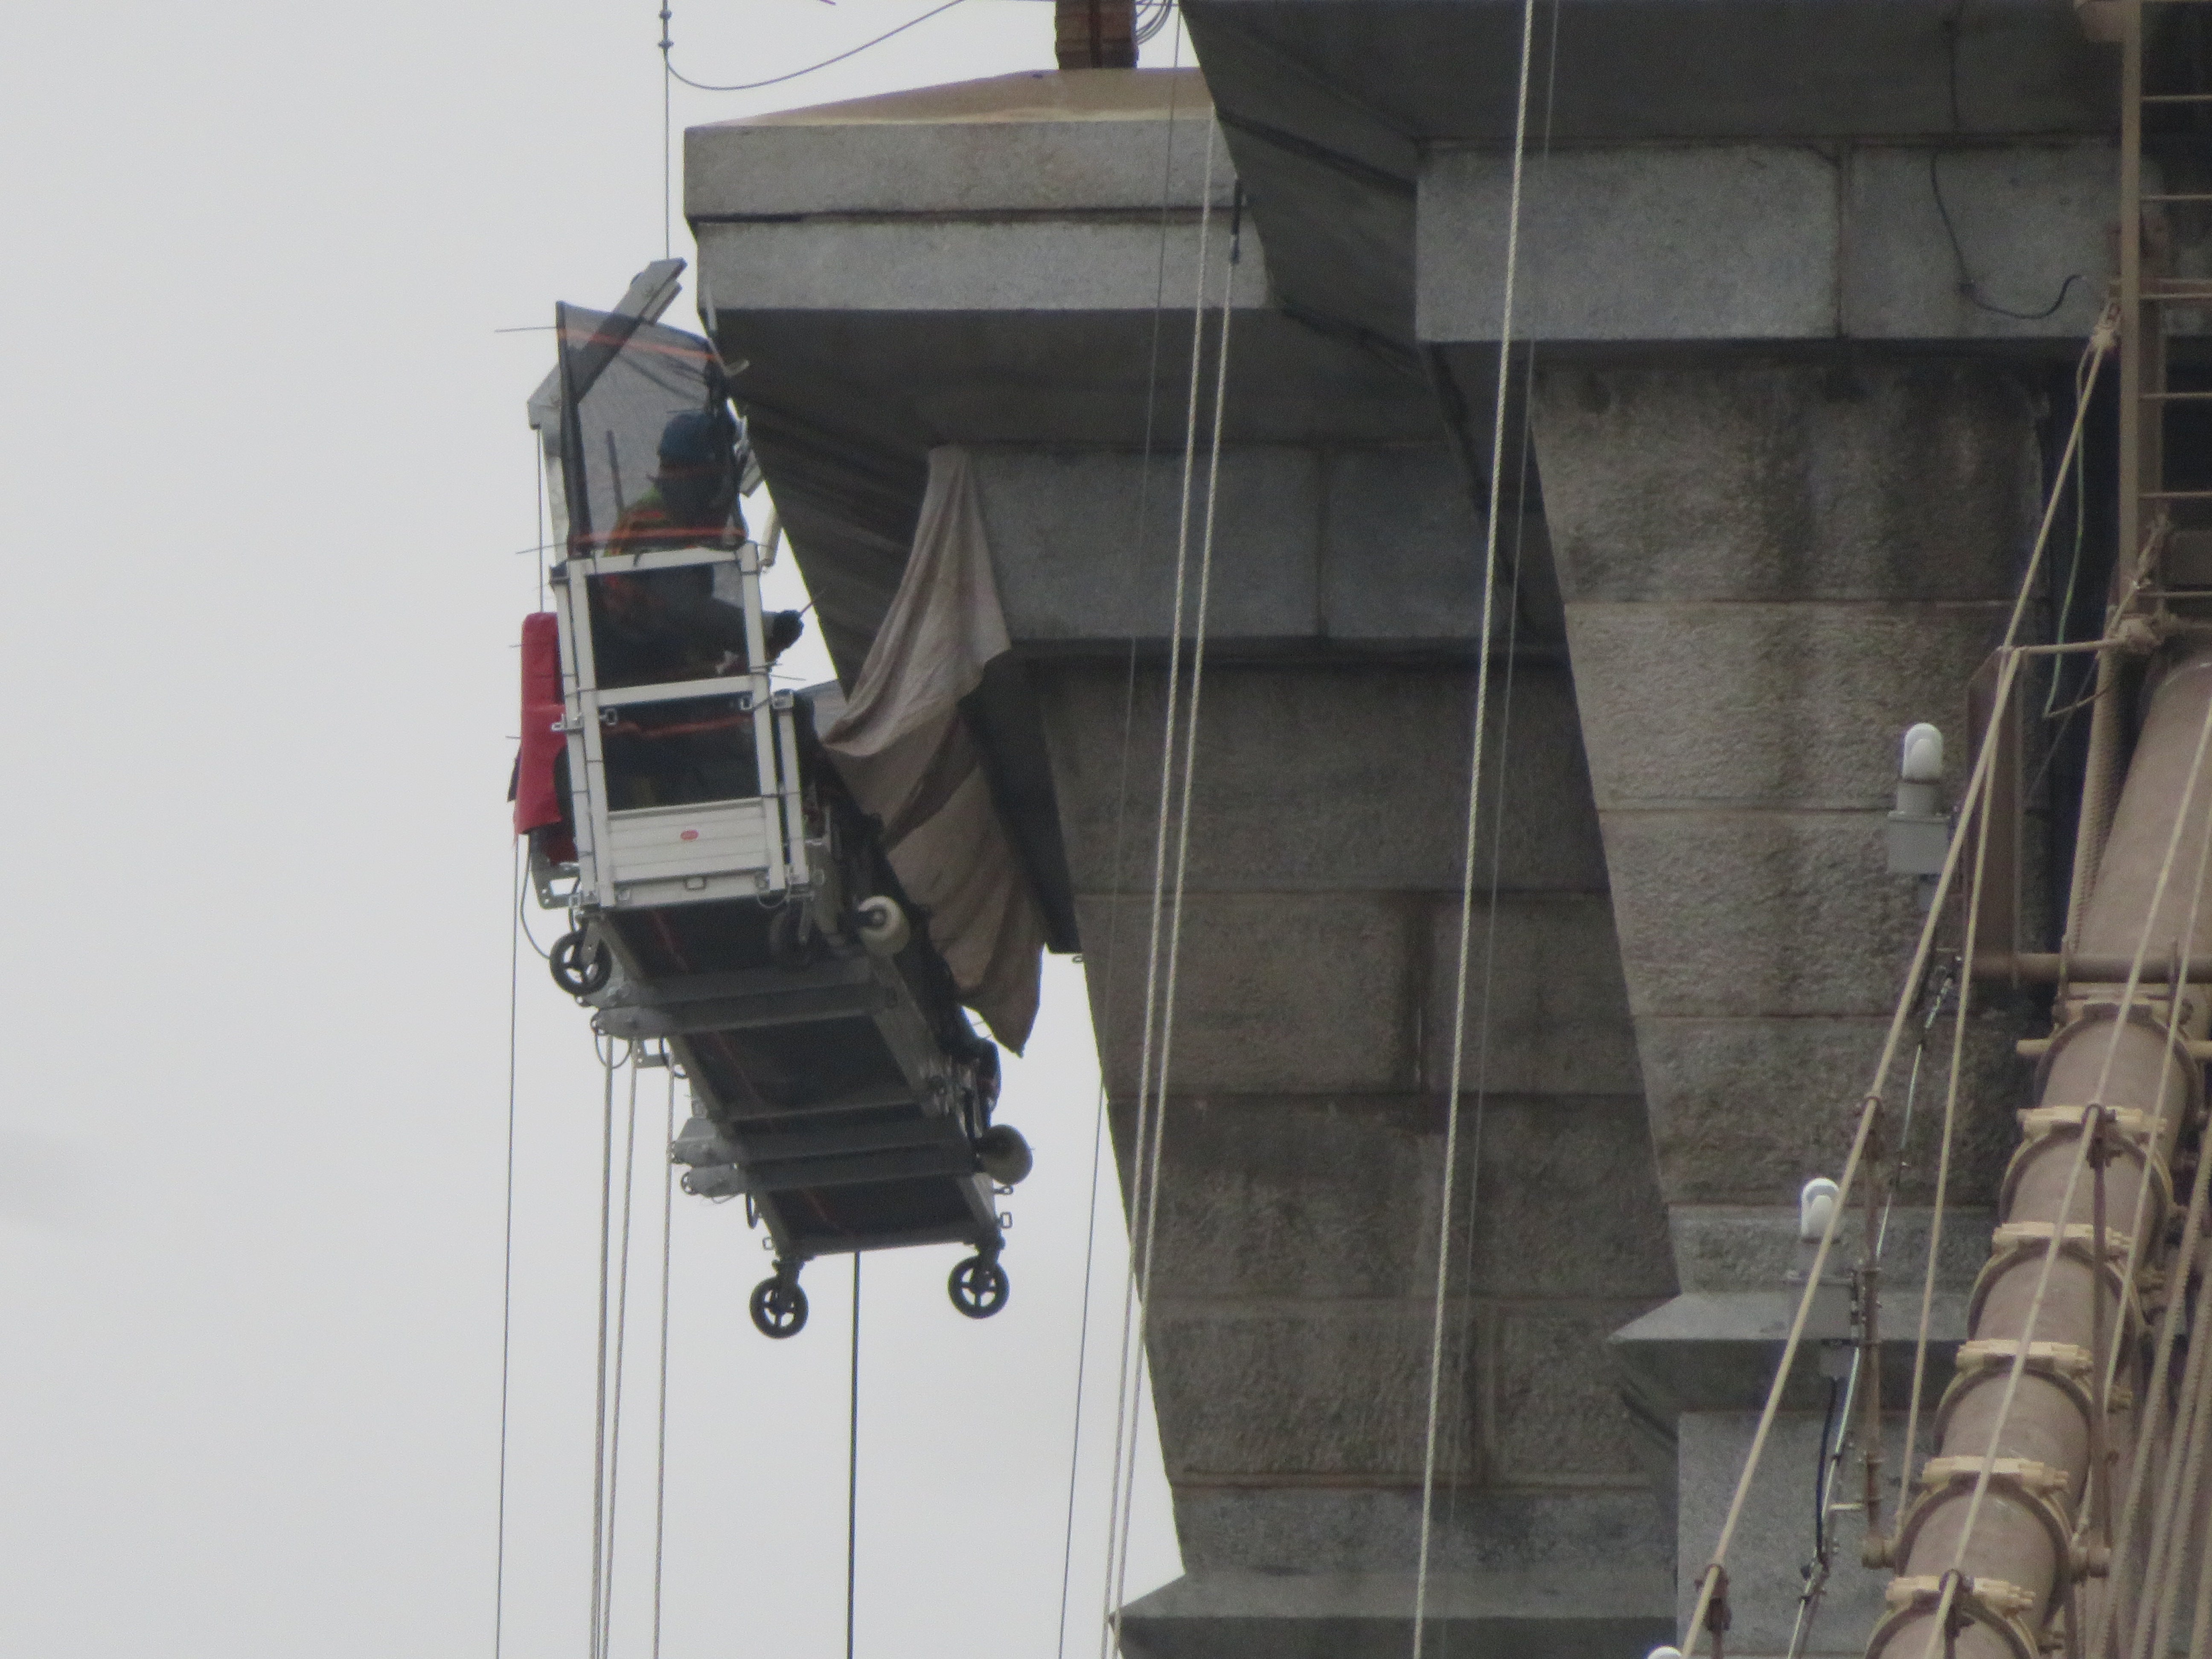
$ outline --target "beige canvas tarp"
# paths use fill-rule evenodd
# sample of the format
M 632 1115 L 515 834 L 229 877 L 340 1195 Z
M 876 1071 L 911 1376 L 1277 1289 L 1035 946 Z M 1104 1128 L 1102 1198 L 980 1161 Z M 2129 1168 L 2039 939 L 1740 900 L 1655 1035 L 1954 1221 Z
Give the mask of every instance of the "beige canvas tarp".
M 1010 648 L 976 494 L 965 453 L 951 447 L 933 450 L 924 503 L 903 579 L 840 717 L 822 739 L 861 808 L 881 819 L 889 860 L 911 899 L 927 912 L 930 936 L 950 968 L 963 997 L 1006 1047 L 1021 1053 L 1036 1016 L 1044 935 L 1042 919 L 993 802 L 985 773 L 957 702 L 980 685 L 986 664 Z

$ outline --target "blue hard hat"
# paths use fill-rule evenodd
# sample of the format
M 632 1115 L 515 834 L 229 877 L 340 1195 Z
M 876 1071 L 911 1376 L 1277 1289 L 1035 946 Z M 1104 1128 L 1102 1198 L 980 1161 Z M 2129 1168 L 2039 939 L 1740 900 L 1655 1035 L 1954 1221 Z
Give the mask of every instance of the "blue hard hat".
M 728 422 L 719 410 L 687 410 L 672 416 L 664 427 L 657 451 L 660 461 L 682 466 L 712 467 L 728 464 L 734 434 Z

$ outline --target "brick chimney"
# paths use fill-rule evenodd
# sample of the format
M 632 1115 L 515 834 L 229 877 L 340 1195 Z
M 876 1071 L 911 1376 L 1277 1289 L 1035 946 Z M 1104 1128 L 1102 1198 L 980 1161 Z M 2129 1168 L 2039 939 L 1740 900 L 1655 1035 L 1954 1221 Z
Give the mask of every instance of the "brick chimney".
M 1136 0 L 1055 0 L 1055 44 L 1059 69 L 1134 68 L 1138 60 L 1133 27 Z

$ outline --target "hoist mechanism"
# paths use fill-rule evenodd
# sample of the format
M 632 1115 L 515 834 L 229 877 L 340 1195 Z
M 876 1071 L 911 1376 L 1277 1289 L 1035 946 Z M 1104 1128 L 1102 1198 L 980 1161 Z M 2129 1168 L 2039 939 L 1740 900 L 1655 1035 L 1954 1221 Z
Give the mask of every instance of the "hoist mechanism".
M 953 975 L 885 853 L 879 823 L 855 801 L 820 738 L 843 708 L 839 687 L 779 688 L 773 665 L 802 629 L 798 614 L 764 612 L 760 584 L 778 538 L 749 535 L 740 497 L 759 481 L 714 346 L 658 322 L 682 266 L 672 259 L 648 268 L 612 313 L 556 307 L 557 369 L 532 405 L 561 507 L 549 611 L 526 618 L 522 641 L 522 736 L 514 797 L 537 902 L 570 917 L 548 964 L 605 1041 L 662 1044 L 690 1084 L 696 1109 L 670 1150 L 687 1194 L 744 1202 L 749 1222 L 765 1229 L 775 1268 L 750 1297 L 752 1321 L 769 1337 L 793 1336 L 807 1320 L 800 1269 L 818 1255 L 937 1243 L 969 1245 L 948 1285 L 956 1309 L 974 1319 L 996 1313 L 1008 1297 L 1000 1195 L 1029 1172 L 1030 1152 L 1017 1130 L 993 1121 L 1000 1083 L 997 1046 L 971 1025 Z

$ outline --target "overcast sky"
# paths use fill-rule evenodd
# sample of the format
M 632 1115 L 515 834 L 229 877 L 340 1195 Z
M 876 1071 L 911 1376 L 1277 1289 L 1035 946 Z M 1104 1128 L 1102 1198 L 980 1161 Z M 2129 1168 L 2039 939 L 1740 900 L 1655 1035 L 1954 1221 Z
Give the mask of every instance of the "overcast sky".
M 12 601 L 0 607 L 14 969 L 1 1012 L 12 1062 L 0 1107 L 0 1650 L 46 1659 L 489 1655 L 492 1648 L 511 916 L 506 806 L 518 621 L 536 602 L 534 458 L 522 405 L 550 359 L 544 325 L 556 298 L 603 307 L 663 247 L 658 0 L 289 8 L 204 3 L 12 6 L 0 28 L 9 311 L 19 335 L 0 380 Z M 1010 1066 L 1005 1112 L 1036 1145 L 1039 1172 L 1012 1203 L 1011 1305 L 992 1322 L 961 1321 L 942 1288 L 957 1249 L 871 1257 L 862 1321 L 859 1652 L 907 1659 L 1055 1650 L 1097 1079 L 1078 967 L 1054 962 L 1032 1058 Z M 767 1263 L 738 1210 L 678 1199 L 673 1248 L 665 1653 L 832 1655 L 842 1637 L 848 1267 L 816 1264 L 811 1328 L 787 1344 L 756 1337 L 743 1304 Z M 522 954 L 507 1653 L 586 1654 L 599 1158 L 599 1079 L 583 1018 Z M 750 95 L 677 94 L 683 125 L 1052 64 L 1049 4 L 969 0 L 947 15 L 822 73 Z M 649 1651 L 653 1370 L 663 1073 L 645 1074 L 613 1655 Z M 927 9 L 925 0 L 718 0 L 675 8 L 678 66 L 702 81 L 750 81 L 811 64 Z M 1096 1653 L 1123 1249 L 1110 1173 L 1102 1208 L 1067 1653 Z M 1177 1571 L 1164 1485 L 1148 1434 L 1133 1541 L 1132 1595 Z

